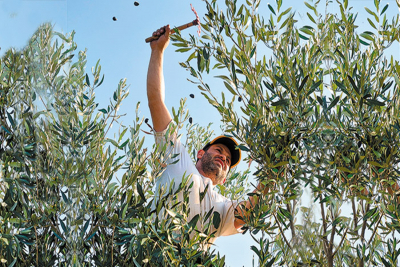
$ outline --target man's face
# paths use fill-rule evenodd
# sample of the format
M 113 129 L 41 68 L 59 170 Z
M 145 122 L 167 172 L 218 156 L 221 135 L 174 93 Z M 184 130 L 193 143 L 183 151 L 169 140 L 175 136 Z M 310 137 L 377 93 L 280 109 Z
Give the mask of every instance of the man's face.
M 204 175 L 212 180 L 214 185 L 218 184 L 222 184 L 224 183 L 231 164 L 231 155 L 229 149 L 225 145 L 221 144 L 217 144 L 210 146 L 207 151 L 200 150 L 203 151 L 199 154 L 200 160 L 200 172 L 203 172 L 203 176 Z

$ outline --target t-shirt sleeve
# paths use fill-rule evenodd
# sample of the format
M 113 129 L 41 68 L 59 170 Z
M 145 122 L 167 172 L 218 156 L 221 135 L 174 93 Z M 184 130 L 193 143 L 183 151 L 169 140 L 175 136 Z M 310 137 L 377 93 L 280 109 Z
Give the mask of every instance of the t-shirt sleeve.
M 159 152 L 165 151 L 165 153 L 160 153 L 160 161 L 167 165 L 162 175 L 158 178 L 158 182 L 157 186 L 169 184 L 174 184 L 174 187 L 176 190 L 182 181 L 182 178 L 194 172 L 195 167 L 186 150 L 182 143 L 181 144 L 180 138 L 177 134 L 177 128 L 176 123 L 170 122 L 166 129 L 160 132 L 155 132 L 155 141 Z
M 242 233 L 241 228 L 237 229 L 236 229 L 234 225 L 235 217 L 235 208 L 238 206 L 239 202 L 235 200 L 231 200 L 224 197 L 223 196 L 224 201 L 223 202 L 224 207 L 223 208 L 224 211 L 221 220 L 221 225 L 219 231 L 219 236 L 227 236 L 239 233 Z
M 170 164 L 173 160 L 171 159 L 174 153 L 175 154 L 180 153 L 179 149 L 181 149 L 178 135 L 177 134 L 177 126 L 171 121 L 168 125 L 164 130 L 159 132 L 155 132 L 154 137 L 155 135 L 155 142 L 158 147 L 158 151 L 162 151 L 165 146 L 165 153 L 164 158 L 168 158 L 167 159 L 164 163 Z

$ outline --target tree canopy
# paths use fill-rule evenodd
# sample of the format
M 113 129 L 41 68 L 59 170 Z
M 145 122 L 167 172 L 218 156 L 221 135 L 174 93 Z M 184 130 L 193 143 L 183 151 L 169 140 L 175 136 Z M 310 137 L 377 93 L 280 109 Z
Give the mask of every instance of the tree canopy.
M 246 182 L 251 175 L 271 189 L 267 194 L 251 193 L 259 200 L 249 213 L 243 234 L 252 236 L 257 244 L 248 248 L 256 254 L 257 266 L 397 266 L 400 252 L 398 234 L 400 230 L 399 169 L 400 120 L 399 107 L 400 65 L 395 57 L 386 53 L 388 47 L 399 42 L 399 15 L 389 19 L 386 14 L 390 5 L 374 0 L 374 9 L 367 8 L 369 29 L 359 32 L 357 13 L 346 1 L 305 2 L 309 24 L 299 25 L 292 8 L 282 9 L 282 0 L 269 4 L 256 0 L 218 2 L 214 0 L 204 0 L 207 10 L 202 22 L 203 36 L 186 38 L 178 32 L 171 37 L 178 52 L 187 53 L 187 60 L 180 63 L 188 72 L 202 94 L 218 111 L 226 133 L 235 137 L 247 155 L 245 161 L 256 166 L 256 172 L 232 170 L 226 184 L 218 188 L 221 194 L 235 199 L 245 197 L 251 189 Z M 129 92 L 124 78 L 118 83 L 108 106 L 100 108 L 95 98 L 96 89 L 103 84 L 100 61 L 86 74 L 86 51 L 78 51 L 73 32 L 66 35 L 56 32 L 46 23 L 38 29 L 22 51 L 8 50 L 0 60 L 0 217 L 0 262 L 6 266 L 223 266 L 226 259 L 212 248 L 204 250 L 213 234 L 208 226 L 218 227 L 219 217 L 211 213 L 188 220 L 187 188 L 191 186 L 188 178 L 175 192 L 167 188 L 163 197 L 156 198 L 152 188 L 165 167 L 165 147 L 144 147 L 144 141 L 152 125 L 139 116 L 140 104 L 136 104 L 136 120 L 129 126 L 122 125 L 118 111 Z M 190 154 L 211 138 L 210 127 L 187 123 L 189 115 L 183 98 L 178 108 L 172 110 L 176 127 L 187 136 L 186 146 Z M 206 81 L 210 74 L 220 79 L 224 87 L 220 96 Z M 117 133 L 111 138 L 110 129 L 112 124 L 120 126 Z M 311 206 L 303 206 L 301 198 L 310 196 Z M 196 227 L 198 220 L 206 226 L 204 233 Z M 183 191 L 184 201 L 180 203 L 175 195 Z M 333 6 L 338 9 L 338 13 L 329 12 Z
M 398 225 L 399 129 L 398 107 L 399 103 L 399 61 L 391 55 L 384 54 L 386 49 L 399 41 L 399 15 L 389 19 L 385 13 L 390 6 L 374 0 L 374 10 L 367 8 L 369 30 L 358 32 L 356 11 L 345 1 L 305 2 L 309 24 L 299 25 L 291 8 L 282 9 L 282 0 L 277 0 L 274 5 L 255 0 L 240 4 L 236 1 L 225 1 L 224 6 L 214 0 L 206 1 L 207 9 L 202 26 L 204 33 L 199 40 L 193 37 L 186 39 L 179 35 L 173 36 L 178 52 L 189 52 L 188 60 L 180 65 L 187 69 L 203 95 L 219 112 L 228 132 L 241 141 L 240 149 L 248 152 L 248 161 L 257 163 L 256 178 L 273 189 L 267 196 L 259 196 L 262 201 L 251 212 L 252 218 L 245 228 L 256 238 L 259 246 L 250 248 L 257 254 L 259 266 L 283 265 L 288 266 L 368 266 L 377 265 L 394 266 L 398 264 Z M 219 97 L 206 81 L 205 75 L 216 73 L 226 86 Z M 312 207 L 301 206 L 301 196 L 311 191 Z M 343 212 L 342 208 L 351 209 L 350 216 Z M 340 13 L 330 13 L 336 8 Z

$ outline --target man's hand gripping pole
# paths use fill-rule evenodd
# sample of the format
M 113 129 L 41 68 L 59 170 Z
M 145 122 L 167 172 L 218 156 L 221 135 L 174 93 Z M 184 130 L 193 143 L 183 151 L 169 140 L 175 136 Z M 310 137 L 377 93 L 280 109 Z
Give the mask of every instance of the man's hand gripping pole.
M 191 4 L 191 8 L 194 13 L 195 13 L 196 17 L 196 19 L 189 23 L 174 28 L 170 30 L 170 34 L 174 33 L 175 31 L 179 30 L 179 31 L 190 27 L 194 25 L 197 25 L 198 27 L 198 31 L 197 31 L 200 37 L 201 29 L 200 20 L 197 13 Z M 160 36 L 153 36 L 145 39 L 145 42 L 148 43 L 155 40 L 159 39 Z

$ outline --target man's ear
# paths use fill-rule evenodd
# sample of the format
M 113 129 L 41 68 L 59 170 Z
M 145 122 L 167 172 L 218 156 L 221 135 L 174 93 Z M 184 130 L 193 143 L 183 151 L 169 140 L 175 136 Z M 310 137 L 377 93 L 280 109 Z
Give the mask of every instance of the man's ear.
M 197 153 L 197 159 L 201 159 L 202 157 L 205 153 L 205 151 L 203 150 L 199 150 Z

